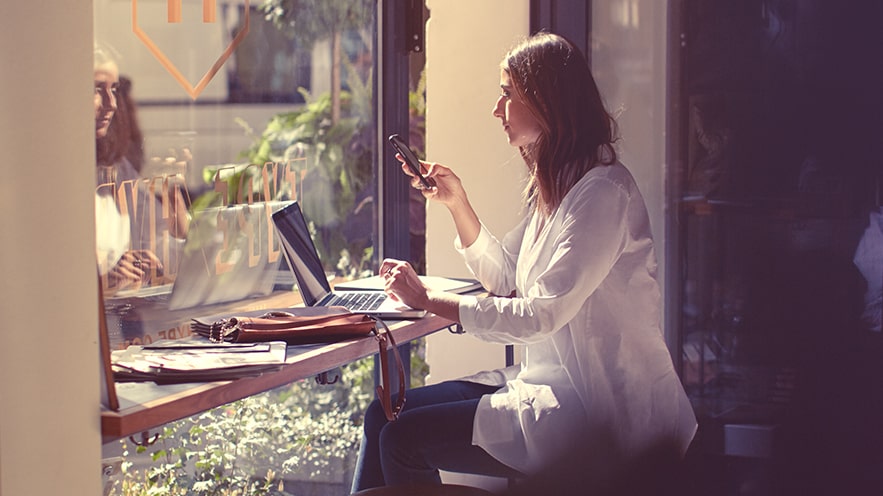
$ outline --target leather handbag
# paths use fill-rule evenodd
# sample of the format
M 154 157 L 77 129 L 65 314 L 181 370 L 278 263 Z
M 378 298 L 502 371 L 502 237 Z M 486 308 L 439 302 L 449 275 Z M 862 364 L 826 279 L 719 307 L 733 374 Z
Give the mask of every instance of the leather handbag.
M 378 352 L 380 360 L 381 384 L 376 387 L 376 392 L 388 420 L 396 420 L 404 405 L 406 384 L 403 363 L 392 333 L 382 319 L 362 314 L 353 313 L 329 306 L 331 313 L 298 315 L 285 311 L 273 310 L 257 316 L 235 316 L 209 321 L 193 318 L 191 325 L 193 332 L 208 338 L 214 342 L 248 343 L 255 342 L 284 341 L 290 345 L 329 343 L 355 338 L 363 338 L 373 334 L 378 344 Z M 395 405 L 392 404 L 390 387 L 391 381 L 388 363 L 388 355 L 392 355 L 398 376 L 399 389 Z
M 365 314 L 339 313 L 312 315 L 297 315 L 282 311 L 271 311 L 255 317 L 243 316 L 234 316 L 217 320 L 207 326 L 202 322 L 194 319 L 191 327 L 193 331 L 208 338 L 214 342 L 246 343 L 272 341 L 284 341 L 290 345 L 325 343 L 330 343 L 352 338 L 364 337 L 373 333 L 376 326 L 375 321 Z

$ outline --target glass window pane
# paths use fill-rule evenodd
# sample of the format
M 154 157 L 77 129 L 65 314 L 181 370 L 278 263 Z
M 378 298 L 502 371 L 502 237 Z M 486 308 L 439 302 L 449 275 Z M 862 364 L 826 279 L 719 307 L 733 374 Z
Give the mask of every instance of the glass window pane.
M 289 306 L 300 301 L 292 277 L 274 235 L 270 214 L 287 202 L 297 199 L 311 225 L 314 241 L 329 278 L 349 278 L 373 273 L 376 262 L 377 119 L 374 86 L 377 32 L 376 1 L 204 0 L 98 0 L 94 2 L 96 57 L 96 210 L 98 262 L 104 288 L 112 348 L 190 335 L 190 318 L 252 308 Z
M 102 278 L 111 348 L 191 336 L 190 319 L 255 309 L 278 308 L 300 303 L 300 296 L 273 231 L 271 213 L 292 200 L 300 203 L 327 275 L 332 281 L 373 274 L 377 266 L 378 108 L 375 89 L 378 37 L 377 0 L 95 0 L 96 222 L 98 263 Z M 293 494 L 321 487 L 335 495 L 347 491 L 359 438 L 361 413 L 373 396 L 371 359 L 343 366 L 336 386 L 317 386 L 311 378 L 166 425 L 154 432 L 161 440 L 140 450 L 125 441 L 104 445 L 104 458 L 126 457 L 114 494 L 168 493 Z

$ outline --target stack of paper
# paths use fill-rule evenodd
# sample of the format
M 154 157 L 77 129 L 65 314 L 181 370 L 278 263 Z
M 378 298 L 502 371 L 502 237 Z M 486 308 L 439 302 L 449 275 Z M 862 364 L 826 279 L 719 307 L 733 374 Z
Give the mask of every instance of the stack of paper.
M 429 289 L 457 293 L 465 293 L 477 290 L 483 288 L 477 280 L 471 279 L 450 278 L 437 276 L 426 276 L 422 275 L 418 277 Z M 365 278 L 351 281 L 337 283 L 333 286 L 337 290 L 376 290 L 380 291 L 384 290 L 385 282 L 381 276 L 373 276 Z
M 266 372 L 280 369 L 285 362 L 287 346 L 285 342 L 239 343 L 214 343 L 202 338 L 159 341 L 150 345 L 139 346 L 133 345 L 125 349 L 112 352 L 111 358 L 115 380 L 122 382 L 141 381 L 152 381 L 160 383 L 201 382 L 223 380 L 259 375 Z

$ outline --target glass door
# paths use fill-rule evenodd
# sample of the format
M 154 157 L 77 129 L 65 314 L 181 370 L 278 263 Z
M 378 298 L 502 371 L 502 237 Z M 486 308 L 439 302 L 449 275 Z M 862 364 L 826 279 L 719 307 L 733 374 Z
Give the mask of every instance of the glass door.
M 862 410 L 869 404 L 880 414 L 881 369 L 880 326 L 881 245 L 868 239 L 879 236 L 881 166 L 879 141 L 883 71 L 877 62 L 881 38 L 875 25 L 883 19 L 883 11 L 871 2 L 852 3 L 757 1 L 743 2 L 687 0 L 673 3 L 676 64 L 673 96 L 679 110 L 672 148 L 676 150 L 672 200 L 675 286 L 672 292 L 678 328 L 682 376 L 700 420 L 700 431 L 692 449 L 705 464 L 706 482 L 715 489 L 754 486 L 764 494 L 786 494 L 779 490 L 855 479 L 859 473 L 870 474 L 864 453 L 880 453 L 878 430 Z M 863 436 L 872 431 L 876 448 Z M 852 419 L 846 428 L 842 416 Z

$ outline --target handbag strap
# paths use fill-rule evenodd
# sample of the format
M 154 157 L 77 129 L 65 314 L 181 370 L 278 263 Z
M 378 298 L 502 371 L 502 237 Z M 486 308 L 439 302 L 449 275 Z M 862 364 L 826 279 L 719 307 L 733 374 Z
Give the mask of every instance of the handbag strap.
M 406 388 L 404 366 L 398 348 L 391 331 L 382 319 L 371 316 L 374 324 L 371 330 L 378 343 L 381 374 L 381 384 L 376 387 L 376 392 L 387 419 L 392 422 L 397 419 L 404 405 Z M 285 312 L 271 312 L 256 318 L 242 317 L 225 319 L 214 324 L 208 329 L 208 336 L 212 342 L 232 341 L 236 332 L 243 326 L 256 330 L 271 331 L 290 327 L 293 321 L 318 327 L 335 320 L 350 318 L 355 314 L 340 314 L 309 318 L 298 318 Z M 390 372 L 388 362 L 389 351 L 392 354 L 398 376 L 399 390 L 395 405 L 392 405 Z M 364 313 L 359 315 L 364 318 Z
M 375 329 L 375 337 L 378 342 L 381 374 L 381 385 L 376 386 L 376 392 L 388 421 L 393 421 L 397 419 L 404 405 L 406 388 L 404 368 L 399 351 L 392 334 L 388 327 L 382 319 L 376 317 L 372 317 L 376 324 Z M 387 351 L 391 351 L 397 368 L 399 388 L 396 404 L 392 405 L 390 386 L 389 368 L 387 362 Z
M 236 317 L 229 319 L 230 323 L 246 326 L 251 329 L 260 330 L 274 330 L 287 329 L 298 326 L 320 326 L 324 324 L 340 321 L 357 322 L 363 317 L 358 314 L 334 314 L 311 316 L 298 316 L 284 312 L 275 311 L 266 313 L 258 317 Z

